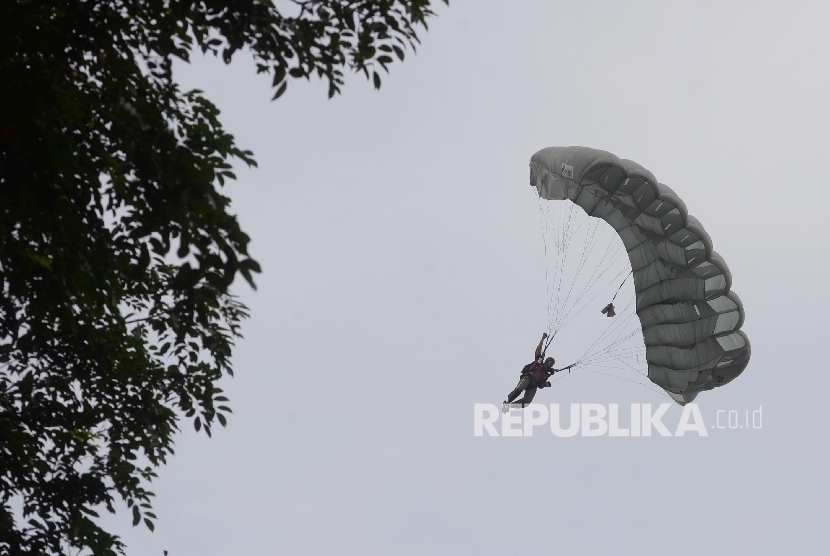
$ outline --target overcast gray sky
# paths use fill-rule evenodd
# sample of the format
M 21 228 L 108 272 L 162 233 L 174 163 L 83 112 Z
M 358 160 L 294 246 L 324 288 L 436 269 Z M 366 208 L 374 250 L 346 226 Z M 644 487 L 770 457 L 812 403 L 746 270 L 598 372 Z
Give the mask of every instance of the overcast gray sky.
M 222 108 L 224 121 L 242 147 L 254 150 L 260 169 L 238 171 L 239 181 L 225 187 L 263 269 L 257 292 L 237 287 L 252 313 L 234 357 L 236 377 L 222 381 L 236 413 L 210 440 L 186 424 L 176 454 L 155 483 L 157 529 L 130 528 L 126 511 L 111 523 L 136 554 L 204 555 L 251 554 L 424 555 L 502 554 L 509 551 L 563 554 L 815 554 L 828 544 L 827 316 L 830 311 L 827 208 L 830 105 L 830 10 L 824 2 L 454 1 L 431 22 L 419 52 L 394 67 L 378 92 L 360 77 L 349 77 L 343 95 L 327 101 L 324 83 L 293 82 L 282 99 L 271 104 L 269 82 L 241 55 L 229 68 L 212 59 L 176 68 L 185 87 L 201 87 Z M 473 437 L 473 403 L 500 403 L 527 362 L 547 321 L 544 260 L 537 200 L 528 182 L 528 160 L 539 148 L 582 144 L 635 160 L 676 191 L 710 234 L 733 274 L 733 288 L 744 302 L 753 360 L 737 381 L 696 399 L 708 426 L 717 410 L 764 410 L 762 430 L 715 431 L 707 438 L 557 438 L 548 432 L 529 438 Z M 663 403 L 667 399 L 637 384 L 577 371 L 536 396 L 540 403 Z

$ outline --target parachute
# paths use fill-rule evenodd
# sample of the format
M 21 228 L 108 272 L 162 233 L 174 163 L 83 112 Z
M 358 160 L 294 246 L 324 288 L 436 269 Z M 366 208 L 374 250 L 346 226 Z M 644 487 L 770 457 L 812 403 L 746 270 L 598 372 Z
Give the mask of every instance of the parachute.
M 699 393 L 732 382 L 746 367 L 750 357 L 750 342 L 741 328 L 744 321 L 744 309 L 739 297 L 731 289 L 732 276 L 723 258 L 713 251 L 711 238 L 697 219 L 688 214 L 686 206 L 677 194 L 637 163 L 619 158 L 609 152 L 583 147 L 549 147 L 534 154 L 530 163 L 530 183 L 537 191 L 541 206 L 552 201 L 569 201 L 589 216 L 607 222 L 620 238 L 631 264 L 616 273 L 617 280 L 626 269 L 633 278 L 634 294 L 631 317 L 636 313 L 642 338 L 648 379 L 681 405 L 691 402 Z M 554 335 L 563 324 L 563 315 L 558 315 L 552 331 Z M 615 316 L 613 303 L 602 311 L 608 317 Z M 560 235 L 561 243 L 566 243 L 573 231 Z M 619 334 L 610 347 L 618 346 Z M 604 355 L 612 348 L 603 348 Z

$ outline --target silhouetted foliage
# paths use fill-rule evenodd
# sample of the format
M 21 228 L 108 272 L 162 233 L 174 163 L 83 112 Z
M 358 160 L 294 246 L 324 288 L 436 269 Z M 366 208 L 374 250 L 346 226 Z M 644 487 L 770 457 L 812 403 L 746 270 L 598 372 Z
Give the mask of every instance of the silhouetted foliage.
M 272 73 L 276 99 L 285 91 L 288 78 L 319 76 L 328 82 L 330 96 L 340 91 L 344 68 L 364 73 L 379 88 L 378 68 L 384 69 L 418 41 L 415 29 L 433 14 L 428 0 L 313 0 L 280 4 L 294 12 L 289 18 L 270 2 L 254 0 L 118 0 L 107 2 L 72 0 L 8 0 L 0 3 L 0 400 L 0 553 L 9 554 L 120 553 L 125 549 L 118 537 L 100 528 L 95 519 L 102 507 L 112 513 L 119 498 L 131 509 L 133 522 L 154 528 L 149 483 L 172 450 L 172 439 L 182 417 L 209 435 L 216 421 L 224 426 L 230 409 L 216 381 L 232 371 L 230 355 L 247 310 L 228 289 L 238 273 L 250 284 L 260 267 L 247 253 L 249 239 L 229 210 L 231 201 L 216 188 L 234 177 L 230 166 L 234 158 L 255 166 L 252 154 L 237 147 L 218 119 L 220 111 L 198 91 L 181 92 L 172 75 L 173 59 L 187 60 L 194 48 L 221 55 L 226 63 L 242 48 L 252 53 L 259 71 Z

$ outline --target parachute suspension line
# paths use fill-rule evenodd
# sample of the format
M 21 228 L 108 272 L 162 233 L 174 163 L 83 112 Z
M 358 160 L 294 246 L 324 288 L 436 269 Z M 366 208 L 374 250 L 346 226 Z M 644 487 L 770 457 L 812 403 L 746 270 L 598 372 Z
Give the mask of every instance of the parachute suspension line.
M 576 272 L 562 306 L 564 312 L 567 308 L 570 297 L 576 283 L 586 263 L 596 244 L 596 235 L 599 225 L 599 221 L 595 221 L 592 230 L 589 223 L 589 234 L 585 243 L 585 247 L 577 267 Z M 570 310 L 566 312 L 560 313 L 555 325 L 557 330 L 563 319 L 566 318 Z M 582 224 L 579 225 L 581 229 Z M 588 220 L 587 218 L 583 223 Z
M 564 325 L 564 321 L 578 304 L 588 291 L 590 291 L 593 287 L 605 273 L 608 269 L 612 267 L 619 257 L 617 253 L 608 264 L 608 265 L 598 276 L 597 273 L 604 263 L 611 248 L 610 242 L 599 263 L 594 270 L 594 271 L 588 279 L 588 283 L 584 286 L 573 303 L 572 307 L 560 318 L 560 328 Z
M 596 293 L 593 297 L 583 304 L 577 312 L 571 315 L 564 321 L 560 327 L 561 329 L 577 316 L 586 308 L 612 283 L 621 276 L 625 269 L 621 269 L 614 277 L 611 282 L 610 282 Z M 594 283 L 612 266 L 616 259 L 614 259 L 605 270 L 597 278 Z M 574 308 L 579 300 L 574 304 Z
M 564 220 L 563 208 L 561 204 L 557 204 L 555 208 L 557 213 L 555 218 L 551 213 L 551 205 L 547 204 L 543 212 L 547 217 L 544 225 L 546 241 L 549 232 L 556 247 L 556 263 L 553 268 L 554 276 L 551 281 L 548 270 L 549 262 L 547 255 L 545 259 L 546 277 L 548 292 L 548 321 L 549 343 L 558 330 L 554 327 L 558 311 L 557 302 L 562 283 L 564 268 L 564 261 L 568 250 L 567 225 L 563 224 Z
M 558 264 L 561 261 L 563 248 L 562 232 L 560 232 L 561 214 L 561 206 L 557 205 L 557 212 L 559 213 L 555 219 L 551 214 L 551 207 L 549 203 L 546 207 L 547 220 L 546 227 L 549 231 L 556 246 L 557 251 L 556 260 Z M 554 269 L 554 276 L 553 280 L 549 280 L 549 293 L 548 304 L 549 308 L 548 315 L 548 325 L 549 337 L 555 335 L 554 323 L 556 318 L 556 307 L 554 301 L 554 292 L 558 287 L 558 283 L 561 282 L 561 274 L 558 265 Z M 545 264 L 547 274 L 548 260 L 546 257 Z
M 664 392 L 638 380 L 633 380 L 614 374 L 603 372 L 598 369 L 612 369 L 638 373 L 638 377 L 647 377 L 647 375 L 628 362 L 627 359 L 636 360 L 638 365 L 644 347 L 640 346 L 617 347 L 619 346 L 639 333 L 639 327 L 623 336 L 627 326 L 636 315 L 636 311 L 631 311 L 637 297 L 633 296 L 621 313 L 621 318 L 627 314 L 627 317 L 616 320 L 608 325 L 601 335 L 588 349 L 578 361 L 569 367 L 575 370 L 579 368 L 599 375 L 606 376 L 641 386 L 666 397 L 670 397 Z M 598 349 L 596 348 L 616 333 L 612 343 Z M 564 374 L 552 379 L 551 383 L 564 378 Z M 550 344 L 550 337 L 545 347 Z
M 624 284 L 627 280 L 629 276 L 633 275 L 633 268 L 631 271 L 626 277 L 620 285 L 617 291 L 612 298 L 611 302 L 612 301 L 613 302 Z
M 623 377 L 613 374 L 604 373 L 590 368 L 585 368 L 585 370 L 601 375 L 609 377 L 639 385 L 664 396 L 672 399 L 665 391 L 654 388 L 644 383 L 638 381 L 627 379 Z M 618 367 L 604 367 L 607 368 L 620 368 Z
M 611 345 L 605 347 L 581 360 L 581 363 L 589 364 L 594 362 L 607 361 L 612 359 L 620 361 L 626 357 L 623 356 L 615 352 L 614 348 L 631 338 L 635 335 L 639 333 L 639 330 L 635 330 L 630 332 L 621 338 L 616 339 Z
M 553 333 L 548 335 L 548 337 L 543 347 L 542 353 L 545 354 L 547 349 L 551 343 L 556 333 L 555 332 Z
M 604 283 L 608 274 L 613 271 L 626 250 L 620 248 L 619 242 L 608 242 L 597 265 L 592 262 L 597 246 L 603 239 L 599 219 L 586 214 L 574 202 L 547 203 L 536 188 L 537 199 L 540 204 L 540 217 L 542 221 L 543 243 L 545 255 L 545 274 L 547 295 L 549 345 L 552 339 L 572 318 L 577 316 L 605 290 L 630 268 L 615 272 L 609 283 Z M 573 242 L 587 222 L 587 228 L 581 239 L 584 245 L 574 272 L 566 271 Z M 596 287 L 600 282 L 604 285 L 583 305 L 585 298 L 596 291 Z M 586 282 L 584 278 L 589 263 L 593 268 Z M 552 259 L 553 251 L 548 247 L 551 243 L 556 247 L 556 260 Z M 577 287 L 577 280 L 582 283 Z
M 580 367 L 596 366 L 602 363 L 609 363 L 616 362 L 625 366 L 625 370 L 631 370 L 639 374 L 644 377 L 644 373 L 639 370 L 628 363 L 626 359 L 636 360 L 636 364 L 639 365 L 640 357 L 640 348 L 632 352 L 630 347 L 617 350 L 616 347 L 622 344 L 639 333 L 639 330 L 634 330 L 621 337 L 619 336 L 609 345 L 601 348 L 590 354 L 584 354 L 576 364 Z
M 556 259 L 557 263 L 561 261 L 563 248 L 559 231 L 559 224 L 563 218 L 560 217 L 554 218 L 551 212 L 551 207 L 550 203 L 544 204 L 542 199 L 537 190 L 537 195 L 540 205 L 540 212 L 543 224 L 543 238 L 545 245 L 545 263 L 546 286 L 548 298 L 548 324 L 549 342 L 555 334 L 554 326 L 554 322 L 556 318 L 556 308 L 554 304 L 554 298 L 553 291 L 556 290 L 558 280 L 560 280 L 560 274 L 558 265 L 553 269 L 555 273 L 552 281 L 549 273 L 550 260 L 547 249 L 548 237 L 549 233 L 556 249 Z M 557 205 L 558 213 L 561 213 L 561 207 Z
M 602 343 L 616 331 L 617 334 L 612 343 L 594 354 L 589 355 L 589 357 L 600 355 L 614 348 L 622 341 L 623 341 L 635 333 L 640 332 L 639 325 L 636 329 L 621 340 L 620 337 L 630 322 L 637 316 L 636 309 L 619 322 L 615 331 L 613 328 L 609 328 L 608 332 L 602 339 Z M 626 306 L 623 311 L 621 316 L 626 314 L 634 306 L 635 296 L 631 300 Z
M 557 334 L 614 284 L 622 280 L 614 294 L 612 300 L 616 299 L 632 272 L 629 264 L 620 269 L 619 262 L 627 253 L 616 237 L 607 243 L 600 256 L 597 247 L 607 237 L 598 218 L 585 214 L 574 202 L 553 204 L 542 198 L 537 188 L 537 199 L 540 204 L 540 217 L 542 221 L 546 287 L 548 295 L 548 336 L 543 346 L 545 352 Z M 647 375 L 636 367 L 641 365 L 644 347 L 625 344 L 640 332 L 639 326 L 630 332 L 630 325 L 636 314 L 632 309 L 636 298 L 632 298 L 618 318 L 612 321 L 574 364 L 565 368 L 581 368 L 602 375 L 601 369 L 618 369 L 628 372 L 636 372 L 640 378 Z M 569 257 L 576 241 L 584 245 L 579 256 Z M 649 388 L 641 382 L 608 374 L 606 375 Z M 551 382 L 562 379 L 566 373 L 559 373 Z M 588 266 L 593 266 L 589 275 Z
M 640 334 L 639 326 L 623 335 L 629 324 L 637 314 L 635 309 L 624 319 L 607 327 L 601 336 L 579 359 L 575 366 L 594 373 L 614 378 L 642 386 L 659 394 L 671 398 L 664 391 L 637 380 L 632 380 L 613 374 L 605 373 L 595 369 L 615 369 L 634 372 L 640 376 L 647 378 L 647 374 L 631 364 L 626 360 L 635 360 L 638 366 L 640 362 L 640 356 L 645 350 L 645 346 L 618 347 L 628 340 Z M 636 296 L 634 296 L 622 311 L 620 316 L 625 315 L 632 308 L 636 309 Z M 610 344 L 598 348 L 606 340 L 616 332 L 616 336 Z
M 602 259 L 592 274 L 588 284 L 580 291 L 580 296 L 569 306 L 577 281 L 583 272 L 598 243 L 600 222 L 586 215 L 580 223 L 578 215 L 583 214 L 574 203 L 567 203 L 567 216 L 566 218 L 564 203 L 557 203 L 556 209 L 557 215 L 556 222 L 546 222 L 543 227 L 550 233 L 553 229 L 557 247 L 557 258 L 555 262 L 555 276 L 551 289 L 557 292 L 556 298 L 549 303 L 549 328 L 552 335 L 561 330 L 563 322 L 570 312 L 574 309 L 581 298 L 595 283 L 609 268 L 602 267 L 607 258 L 611 245 L 607 247 Z M 567 291 L 563 298 L 563 285 L 569 256 L 574 238 L 579 230 L 588 222 L 590 222 L 585 236 L 584 245 L 576 270 Z M 548 218 L 553 217 L 548 210 Z M 550 279 L 546 267 L 546 276 Z M 616 256 L 611 264 L 616 261 Z
M 642 372 L 642 371 L 626 362 L 625 358 L 617 357 L 602 357 L 581 363 L 580 367 L 588 371 L 592 367 L 615 369 L 626 371 L 632 371 L 636 373 L 641 377 L 647 377 L 647 373 Z M 625 365 L 623 367 L 617 366 L 613 364 L 615 362 Z M 632 335 L 636 334 L 636 330 Z
M 551 212 L 551 204 L 545 204 L 537 188 L 536 190 L 537 198 L 540 208 L 540 218 L 542 226 L 543 244 L 545 259 L 545 277 L 548 306 L 548 323 L 547 327 L 548 337 L 543 350 L 547 349 L 558 331 L 555 324 L 558 319 L 559 308 L 556 302 L 559 298 L 561 289 L 566 258 L 569 248 L 569 244 L 574 232 L 580 228 L 573 229 L 573 224 L 576 213 L 574 205 L 569 206 L 568 220 L 565 220 L 563 206 L 557 203 L 556 208 L 557 214 L 555 220 Z M 557 252 L 554 279 L 551 280 L 549 267 L 550 263 L 548 246 L 549 240 L 548 235 L 550 235 Z M 555 301 L 553 293 L 554 289 L 557 293 Z
M 568 318 L 571 312 L 578 306 L 580 301 L 584 298 L 608 271 L 615 266 L 615 264 L 625 252 L 623 249 L 619 249 L 619 243 L 617 250 L 612 252 L 611 247 L 615 244 L 610 241 L 598 264 L 594 266 L 594 270 L 586 283 L 574 301 L 570 308 L 560 314 L 559 318 L 556 324 L 556 329 L 561 329 L 570 319 Z M 617 280 L 624 270 L 619 272 L 590 300 L 573 315 L 574 317 L 580 313 L 586 307 L 606 288 Z M 598 237 L 596 235 L 592 238 L 593 243 L 586 248 L 592 251 Z M 614 253 L 609 263 L 603 269 L 603 266 L 608 258 L 609 253 Z M 594 231 L 596 232 L 600 226 L 598 218 L 595 224 Z M 578 269 L 577 276 L 581 273 L 581 269 Z M 586 216 L 586 220 L 592 217 Z
M 638 380 L 632 380 L 618 375 L 602 372 L 596 369 L 613 369 L 636 372 L 640 377 L 647 377 L 647 374 L 628 363 L 626 359 L 636 359 L 638 365 L 640 360 L 639 353 L 643 351 L 645 347 L 626 347 L 615 349 L 619 345 L 640 333 L 639 327 L 622 336 L 626 328 L 626 324 L 632 320 L 636 313 L 635 311 L 627 318 L 625 323 L 609 326 L 604 337 L 609 337 L 615 330 L 619 329 L 617 336 L 611 344 L 589 354 L 596 347 L 597 341 L 573 366 L 593 373 L 640 385 L 666 397 L 671 397 L 661 390 L 653 387 Z M 631 308 L 630 302 L 624 312 Z M 615 362 L 624 366 L 614 365 Z
M 551 286 L 549 278 L 547 261 L 548 259 L 547 238 L 548 232 L 548 221 L 545 217 L 545 208 L 543 205 L 542 198 L 538 191 L 538 189 L 534 188 L 536 192 L 539 203 L 540 211 L 540 218 L 542 226 L 542 235 L 544 251 L 545 280 L 548 304 L 548 332 L 550 332 L 552 328 L 551 316 L 552 314 L 552 303 Z
M 604 342 L 610 335 L 619 330 L 625 330 L 625 326 L 630 322 L 632 316 L 636 315 L 636 311 L 625 318 L 620 318 L 610 323 L 595 341 L 591 344 L 577 361 L 579 363 L 590 361 L 592 358 L 600 355 L 615 345 L 608 346 L 597 351 L 593 351 Z M 635 298 L 633 298 L 620 313 L 620 317 L 623 317 L 631 308 Z
M 623 326 L 614 341 L 618 340 L 622 332 L 630 321 L 636 316 L 638 317 L 636 322 L 639 323 L 639 317 L 637 314 L 636 305 L 634 305 L 634 311 L 627 317 L 626 322 Z M 636 298 L 636 294 L 634 295 L 629 303 L 626 307 L 626 309 L 633 303 L 635 302 Z M 638 325 L 634 332 L 640 332 L 641 330 L 639 324 Z
M 540 218 L 542 222 L 543 240 L 545 255 L 545 273 L 548 304 L 548 342 L 545 348 L 550 344 L 557 331 L 555 324 L 559 309 L 556 302 L 559 298 L 561 289 L 565 264 L 571 238 L 573 234 L 572 224 L 575 216 L 575 206 L 571 206 L 567 221 L 565 221 L 562 204 L 557 204 L 555 208 L 557 212 L 556 218 L 551 212 L 551 204 L 544 204 L 542 199 L 537 189 L 537 198 L 540 204 Z M 553 269 L 555 274 L 552 280 L 550 276 L 550 262 L 548 246 L 549 236 L 556 248 L 556 263 Z
M 614 374 L 609 374 L 596 370 L 596 368 L 611 369 L 617 369 L 625 371 L 633 371 L 642 376 L 647 376 L 624 361 L 619 361 L 626 366 L 624 367 L 600 364 L 607 361 L 589 362 L 585 362 L 572 365 L 574 369 L 578 368 L 596 374 L 620 380 L 641 386 L 666 397 L 671 398 L 665 391 L 655 388 L 650 385 L 637 380 L 633 380 Z M 567 375 L 562 375 L 551 380 L 551 384 L 568 376 L 570 373 Z M 631 334 L 635 334 L 639 331 L 635 331 Z
M 600 366 L 604 363 L 619 363 L 626 366 L 626 368 L 621 370 L 631 370 L 642 376 L 647 376 L 647 373 L 642 372 L 639 368 L 633 366 L 626 360 L 637 360 L 633 363 L 639 366 L 639 356 L 635 357 L 631 355 L 626 356 L 613 355 L 606 357 L 601 357 L 586 363 L 580 364 L 586 366 Z M 622 367 L 614 367 L 618 369 Z
M 559 299 L 563 276 L 568 250 L 567 244 L 568 240 L 567 234 L 568 226 L 572 214 L 569 212 L 567 221 L 563 218 L 558 218 L 559 225 L 558 230 L 558 245 L 556 275 L 556 296 L 554 302 L 553 327 L 553 332 L 556 333 L 555 324 L 559 308 Z M 561 205 L 558 210 L 561 214 L 563 211 Z
M 554 304 L 554 324 L 553 333 L 557 332 L 556 323 L 560 309 L 560 300 L 562 283 L 564 272 L 566 267 L 573 227 L 573 221 L 575 218 L 575 205 L 571 203 L 568 209 L 568 217 L 566 221 L 564 218 L 558 219 L 562 226 L 557 261 L 557 274 L 556 297 Z

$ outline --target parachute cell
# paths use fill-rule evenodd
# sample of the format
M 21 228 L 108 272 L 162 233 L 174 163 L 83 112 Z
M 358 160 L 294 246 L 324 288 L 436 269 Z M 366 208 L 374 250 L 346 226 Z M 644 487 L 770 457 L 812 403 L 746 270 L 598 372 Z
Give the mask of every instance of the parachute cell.
M 681 405 L 692 401 L 698 393 L 730 382 L 744 370 L 750 358 L 750 345 L 746 334 L 740 330 L 744 320 L 744 310 L 740 298 L 731 290 L 732 276 L 723 258 L 713 251 L 711 238 L 697 219 L 690 215 L 680 197 L 666 185 L 659 183 L 651 173 L 637 163 L 619 158 L 609 152 L 583 147 L 550 147 L 537 152 L 530 161 L 530 182 L 543 200 L 569 200 L 581 208 L 590 216 L 602 219 L 614 228 L 625 246 L 632 267 L 637 311 L 645 345 L 649 379 L 662 388 Z

